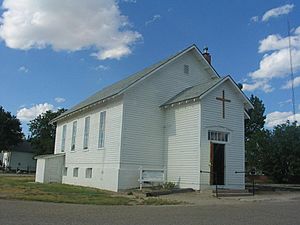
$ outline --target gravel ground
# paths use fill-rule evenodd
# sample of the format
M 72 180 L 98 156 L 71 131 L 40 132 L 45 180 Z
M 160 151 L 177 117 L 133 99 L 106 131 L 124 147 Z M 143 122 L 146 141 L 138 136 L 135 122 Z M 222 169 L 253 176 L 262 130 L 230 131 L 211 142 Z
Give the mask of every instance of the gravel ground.
M 262 198 L 258 201 L 242 201 L 238 198 L 232 199 L 220 199 L 202 198 L 202 204 L 175 206 L 104 206 L 63 204 L 25 201 L 0 200 L 0 225 L 83 225 L 104 224 L 123 225 L 127 224 L 132 225 L 139 225 L 143 224 L 150 225 L 175 225 L 179 224 L 190 225 L 196 224 L 223 225 L 249 224 L 262 225 L 279 225 L 283 224 L 296 225 L 300 224 L 300 199 L 299 195 L 291 196 L 287 198 L 282 195 L 278 199 L 274 196 L 271 198 Z

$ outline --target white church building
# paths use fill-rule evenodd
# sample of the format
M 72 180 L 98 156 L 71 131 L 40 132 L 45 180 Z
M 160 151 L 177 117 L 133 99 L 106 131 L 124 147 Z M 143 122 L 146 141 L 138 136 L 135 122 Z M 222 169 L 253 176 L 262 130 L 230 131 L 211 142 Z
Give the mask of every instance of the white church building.
M 164 177 L 166 182 L 173 182 L 180 188 L 192 188 L 196 190 L 206 189 L 217 183 L 220 187 L 234 189 L 244 189 L 245 185 L 244 173 L 235 173 L 235 171 L 244 171 L 245 158 L 244 135 L 244 120 L 248 118 L 246 111 L 253 107 L 247 98 L 230 76 L 220 77 L 211 64 L 211 58 L 206 48 L 203 54 L 196 46 L 192 45 L 175 55 L 126 78 L 98 92 L 72 108 L 53 120 L 57 125 L 54 155 L 38 156 L 36 182 L 59 182 L 116 191 L 139 186 L 140 168 L 164 170 Z

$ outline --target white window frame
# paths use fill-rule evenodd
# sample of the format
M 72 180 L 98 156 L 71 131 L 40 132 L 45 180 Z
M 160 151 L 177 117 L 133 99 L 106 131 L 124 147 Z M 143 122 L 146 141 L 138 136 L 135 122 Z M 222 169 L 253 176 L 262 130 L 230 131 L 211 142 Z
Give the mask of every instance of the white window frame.
M 79 168 L 78 167 L 74 167 L 76 168 L 73 168 L 73 177 L 78 177 L 79 172 Z
M 92 178 L 93 173 L 93 169 L 91 168 L 86 168 L 85 177 L 86 178 Z
M 100 111 L 99 120 L 99 127 L 98 144 L 98 149 L 103 149 L 105 146 L 105 135 L 106 115 L 106 111 L 102 111 L 101 113 Z
M 65 152 L 65 148 L 66 138 L 67 129 L 67 125 L 65 125 L 67 124 L 63 125 L 62 129 L 62 133 L 61 146 L 61 152 Z
M 76 146 L 76 142 L 77 128 L 77 121 L 73 121 L 72 127 L 72 131 L 71 146 L 71 150 L 72 152 L 75 151 Z
M 85 117 L 84 128 L 84 133 L 83 148 L 84 150 L 88 150 L 89 145 L 89 141 L 90 125 L 90 116 L 86 116 L 88 117 Z

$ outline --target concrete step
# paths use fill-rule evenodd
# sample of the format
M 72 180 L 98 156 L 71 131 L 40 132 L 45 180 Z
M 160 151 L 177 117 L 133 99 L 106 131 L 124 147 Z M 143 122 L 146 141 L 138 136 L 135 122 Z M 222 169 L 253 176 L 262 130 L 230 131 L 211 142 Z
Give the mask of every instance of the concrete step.
M 250 192 L 246 189 L 242 190 L 236 189 L 218 189 L 218 193 L 248 193 Z M 213 190 L 213 192 L 214 194 L 216 190 Z
M 218 193 L 218 197 L 239 197 L 248 196 L 252 196 L 252 193 L 247 192 L 241 193 L 236 193 L 232 192 L 234 193 Z
M 233 197 L 246 196 L 250 196 L 252 195 L 252 191 L 247 189 L 243 190 L 229 189 L 218 189 L 218 197 Z M 214 195 L 216 192 L 214 189 L 213 191 Z
M 186 188 L 178 189 L 174 188 L 176 189 L 168 190 L 159 190 L 147 192 L 145 193 L 146 197 L 155 197 L 163 195 L 167 195 L 177 193 L 181 193 L 194 192 L 194 190 L 190 188 Z

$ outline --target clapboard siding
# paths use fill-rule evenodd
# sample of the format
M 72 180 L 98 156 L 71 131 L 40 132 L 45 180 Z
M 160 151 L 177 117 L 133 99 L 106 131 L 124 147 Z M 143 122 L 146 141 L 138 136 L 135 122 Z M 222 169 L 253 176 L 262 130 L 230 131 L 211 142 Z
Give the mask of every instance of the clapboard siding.
M 67 125 L 66 139 L 65 146 L 66 160 L 65 164 L 70 172 L 75 167 L 79 167 L 79 171 L 83 171 L 87 168 L 93 168 L 93 178 L 86 180 L 83 172 L 77 179 L 73 177 L 72 173 L 68 173 L 68 175 L 63 177 L 63 182 L 66 183 L 82 185 L 86 186 L 103 187 L 104 182 L 116 185 L 110 189 L 117 190 L 116 188 L 118 176 L 111 176 L 112 173 L 117 174 L 120 163 L 121 130 L 122 124 L 123 103 L 121 98 L 105 105 L 100 105 L 96 108 L 82 113 L 72 118 L 58 123 L 57 130 L 55 148 L 55 153 L 61 153 L 62 130 L 64 125 Z M 105 141 L 104 148 L 98 149 L 99 124 L 100 120 L 100 111 L 106 111 L 105 136 Z M 86 116 L 90 116 L 90 128 L 88 145 L 88 149 L 83 149 L 84 124 Z M 77 130 L 75 146 L 75 151 L 71 151 L 72 130 L 74 121 L 77 121 Z M 111 181 L 112 179 L 116 181 Z
M 122 150 L 121 155 L 122 163 L 137 164 L 147 164 L 161 166 L 163 165 L 162 151 L 164 144 L 164 111 L 159 106 L 186 88 L 202 82 L 207 82 L 209 78 L 200 66 L 196 58 L 194 57 L 192 52 L 190 52 L 161 69 L 141 83 L 127 92 L 124 96 L 124 118 L 122 142 Z M 183 66 L 186 64 L 190 66 L 190 75 L 183 74 Z
M 200 117 L 200 106 L 198 101 L 196 103 L 179 106 L 166 109 L 165 141 L 165 149 L 168 149 L 166 156 L 167 176 L 168 181 L 176 183 L 179 187 L 183 188 L 187 187 L 197 189 L 199 188 L 199 169 L 200 165 L 199 161 L 200 141 L 200 129 L 199 125 Z
M 201 162 L 201 170 L 209 170 L 210 158 L 210 143 L 208 140 L 208 130 L 214 130 L 230 132 L 229 141 L 225 146 L 225 183 L 227 188 L 242 188 L 244 185 L 244 174 L 236 174 L 235 171 L 244 171 L 244 118 L 244 107 L 240 96 L 229 81 L 226 81 L 206 96 L 201 101 L 201 156 L 200 154 Z M 232 100 L 225 103 L 225 119 L 222 118 L 222 102 L 217 100 L 216 97 L 221 97 L 223 89 L 225 92 L 225 98 Z M 209 174 L 201 174 L 200 183 L 205 186 L 209 184 Z
M 163 160 L 164 144 L 164 135 L 165 111 L 158 106 L 164 103 L 172 97 L 187 88 L 203 82 L 207 82 L 211 77 L 204 70 L 201 64 L 195 56 L 193 50 L 184 55 L 165 66 L 129 90 L 124 95 L 124 105 L 121 161 L 121 167 L 133 166 L 137 169 L 139 166 L 154 167 L 160 168 L 164 166 Z M 188 75 L 183 73 L 184 64 L 189 65 L 190 71 Z
M 67 125 L 65 148 L 65 163 L 68 173 L 61 177 L 63 183 L 88 186 L 116 191 L 138 186 L 139 170 L 141 166 L 145 169 L 166 169 L 167 180 L 176 183 L 180 187 L 187 187 L 198 189 L 209 187 L 209 174 L 200 174 L 200 170 L 209 170 L 210 158 L 210 143 L 207 136 L 208 130 L 226 131 L 230 133 L 229 141 L 225 147 L 225 158 L 226 168 L 225 177 L 226 187 L 233 188 L 244 188 L 244 174 L 235 174 L 235 171 L 244 171 L 244 101 L 229 79 L 200 99 L 195 99 L 195 101 L 165 108 L 160 106 L 187 88 L 211 81 L 214 75 L 205 61 L 201 60 L 195 47 L 174 58 L 160 68 L 137 81 L 128 88 L 119 92 L 117 97 L 87 110 L 83 110 L 72 116 L 59 120 L 56 134 L 55 153 L 61 153 L 63 125 Z M 100 111 L 106 111 L 105 138 L 105 145 L 104 149 L 98 149 Z M 83 150 L 84 121 L 87 116 L 90 116 L 90 125 L 89 146 L 87 150 Z M 222 102 L 215 99 L 222 96 L 222 90 L 225 90 L 225 97 L 231 99 L 231 103 L 226 103 L 226 119 L 222 119 Z M 71 153 L 72 129 L 75 119 L 77 123 L 77 129 L 75 151 Z M 88 168 L 92 168 L 92 178 L 86 178 L 86 172 Z M 189 74 L 184 74 L 184 65 L 189 65 Z M 78 177 L 74 177 L 73 168 L 79 168 Z

